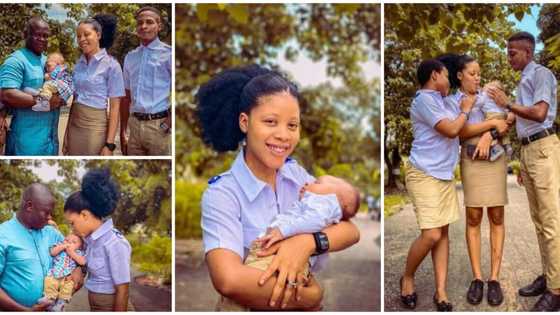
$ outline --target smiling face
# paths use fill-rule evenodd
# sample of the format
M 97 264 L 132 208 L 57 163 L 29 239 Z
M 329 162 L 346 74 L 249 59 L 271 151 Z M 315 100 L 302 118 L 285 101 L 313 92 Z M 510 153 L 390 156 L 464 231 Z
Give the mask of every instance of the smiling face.
M 147 44 L 154 40 L 158 35 L 162 28 L 161 19 L 155 12 L 149 10 L 145 10 L 138 14 L 136 19 L 137 25 L 136 29 L 138 36 L 143 43 Z
M 532 54 L 532 48 L 531 44 L 527 41 L 523 40 L 517 40 L 508 42 L 507 50 L 508 60 L 512 68 L 516 71 L 522 71 L 526 65 L 530 63 L 533 57 Z
M 258 104 L 251 109 L 249 113 L 241 113 L 239 117 L 239 124 L 241 129 L 246 135 L 246 139 L 245 158 L 248 165 L 256 175 L 269 173 L 278 170 L 285 162 L 288 156 L 292 153 L 300 139 L 300 113 L 299 104 L 296 98 L 287 92 L 280 92 L 274 94 L 261 97 L 258 100 Z
M 457 77 L 461 83 L 461 88 L 464 92 L 473 94 L 477 92 L 480 86 L 480 66 L 476 61 L 472 61 L 465 65 L 465 68 L 461 71 L 457 73 Z
M 78 25 L 77 34 L 77 38 L 78 44 L 83 54 L 88 55 L 92 55 L 99 51 L 100 47 L 100 42 L 101 34 L 96 31 L 92 24 L 88 23 L 82 23 Z

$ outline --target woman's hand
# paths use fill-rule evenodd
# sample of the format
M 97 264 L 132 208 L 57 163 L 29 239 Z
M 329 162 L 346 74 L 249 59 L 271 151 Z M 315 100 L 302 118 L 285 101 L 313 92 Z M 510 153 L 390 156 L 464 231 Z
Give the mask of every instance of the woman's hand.
M 505 120 L 495 119 L 493 120 L 494 126 L 494 127 L 500 135 L 506 134 L 510 127 L 510 124 Z
M 276 254 L 268 268 L 261 276 L 259 282 L 261 286 L 272 276 L 278 272 L 278 277 L 271 296 L 269 306 L 275 307 L 283 292 L 284 294 L 281 304 L 283 309 L 288 303 L 293 294 L 296 287 L 300 288 L 304 280 L 302 276 L 308 264 L 309 257 L 313 254 L 315 247 L 313 236 L 309 234 L 302 234 L 287 239 L 280 242 L 265 250 L 258 251 L 258 256 L 262 257 Z M 293 283 L 297 285 L 289 285 L 285 288 L 287 283 Z M 300 299 L 297 295 L 296 291 L 296 300 Z
M 461 111 L 469 113 L 471 111 L 476 99 L 476 96 L 474 95 L 466 95 L 461 99 L 460 108 L 461 106 Z
M 478 157 L 477 156 L 481 159 L 485 160 L 488 159 L 489 155 L 490 147 L 492 141 L 492 137 L 490 133 L 486 131 L 481 137 L 477 145 L 474 153 L 472 157 L 473 161 L 474 160 Z

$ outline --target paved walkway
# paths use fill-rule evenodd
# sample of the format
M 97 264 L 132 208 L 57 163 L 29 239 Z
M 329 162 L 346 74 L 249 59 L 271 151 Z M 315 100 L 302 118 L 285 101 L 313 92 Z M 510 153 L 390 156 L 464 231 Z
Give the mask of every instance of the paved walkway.
M 131 276 L 132 282 L 129 288 L 129 298 L 128 311 L 150 311 L 171 312 L 171 288 L 158 288 L 137 284 L 134 279 L 142 274 L 133 270 Z M 90 309 L 88 300 L 87 289 L 83 286 L 73 297 L 69 305 L 66 306 L 65 311 L 68 312 L 72 312 L 89 311 Z
M 380 251 L 379 247 L 380 223 L 367 218 L 366 214 L 359 214 L 358 218 L 352 219 L 359 228 L 361 233 L 361 239 L 359 243 L 348 249 L 331 255 L 327 268 L 318 274 L 318 278 L 325 291 L 323 303 L 324 311 L 380 311 Z M 203 258 L 202 244 L 200 240 L 176 240 L 176 311 L 210 311 L 214 310 L 218 295 L 212 286 Z
M 524 189 L 516 184 L 514 176 L 508 176 L 508 184 L 509 204 L 505 209 L 506 234 L 503 259 L 500 280 L 504 294 L 504 303 L 498 307 L 489 306 L 486 301 L 486 296 L 481 304 L 477 306 L 470 305 L 466 300 L 466 292 L 472 278 L 472 274 L 465 239 L 465 213 L 461 210 L 461 221 L 450 225 L 450 255 L 448 285 L 448 295 L 454 306 L 454 310 L 461 311 L 527 311 L 535 303 L 537 298 L 527 298 L 518 296 L 517 292 L 518 288 L 531 282 L 536 276 L 542 272 L 536 236 L 529 212 L 528 203 Z M 399 279 L 403 271 L 409 246 L 419 233 L 412 205 L 408 203 L 403 210 L 387 219 L 385 225 L 385 311 L 403 311 L 399 299 Z M 435 308 L 432 302 L 432 297 L 434 293 L 434 284 L 431 258 L 429 254 L 421 265 L 416 274 L 416 290 L 419 297 L 417 311 L 433 311 Z M 486 214 L 481 229 L 483 277 L 488 278 L 490 271 L 489 226 Z M 462 205 L 462 190 L 459 194 Z

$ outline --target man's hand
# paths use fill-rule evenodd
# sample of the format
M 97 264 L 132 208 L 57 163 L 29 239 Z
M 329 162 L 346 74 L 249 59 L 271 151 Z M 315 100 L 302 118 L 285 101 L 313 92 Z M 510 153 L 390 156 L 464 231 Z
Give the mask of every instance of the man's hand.
M 45 301 L 46 302 L 38 303 L 36 304 L 31 307 L 30 311 L 35 312 L 42 312 L 46 311 L 48 307 L 52 305 L 52 303 Z
M 487 92 L 489 96 L 493 99 L 496 104 L 501 107 L 505 109 L 506 105 L 510 104 L 510 100 L 506 95 L 504 91 L 495 87 L 489 87 Z
M 125 130 L 124 133 L 121 129 L 120 135 L 120 139 L 121 151 L 123 155 L 128 155 L 128 138 Z
M 168 130 L 165 132 L 170 133 L 171 133 L 172 127 L 172 123 L 171 114 L 169 114 L 164 120 L 163 122 L 168 126 Z

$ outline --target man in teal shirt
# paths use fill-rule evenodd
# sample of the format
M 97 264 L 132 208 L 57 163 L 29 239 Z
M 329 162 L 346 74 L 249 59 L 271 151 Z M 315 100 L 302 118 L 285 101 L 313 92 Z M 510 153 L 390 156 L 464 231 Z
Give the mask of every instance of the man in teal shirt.
M 13 311 L 44 311 L 49 304 L 38 304 L 37 300 L 43 296 L 43 282 L 51 263 L 50 247 L 63 240 L 62 234 L 53 227 L 47 224 L 51 217 L 55 203 L 55 199 L 47 187 L 38 183 L 28 186 L 23 194 L 20 210 L 16 212 L 12 219 L 0 224 L 0 310 Z
M 42 87 L 44 79 L 44 67 L 47 57 L 42 53 L 47 49 L 48 39 L 50 33 L 48 23 L 39 17 L 33 17 L 28 22 L 25 29 L 25 47 L 18 50 L 11 54 L 0 67 L 0 85 L 2 100 L 11 110 L 12 118 L 6 144 L 5 155 L 58 155 L 58 126 L 61 101 L 58 96 L 51 99 L 51 111 L 45 112 L 35 112 L 30 109 L 35 103 L 34 97 L 21 91 L 27 87 L 38 89 Z

